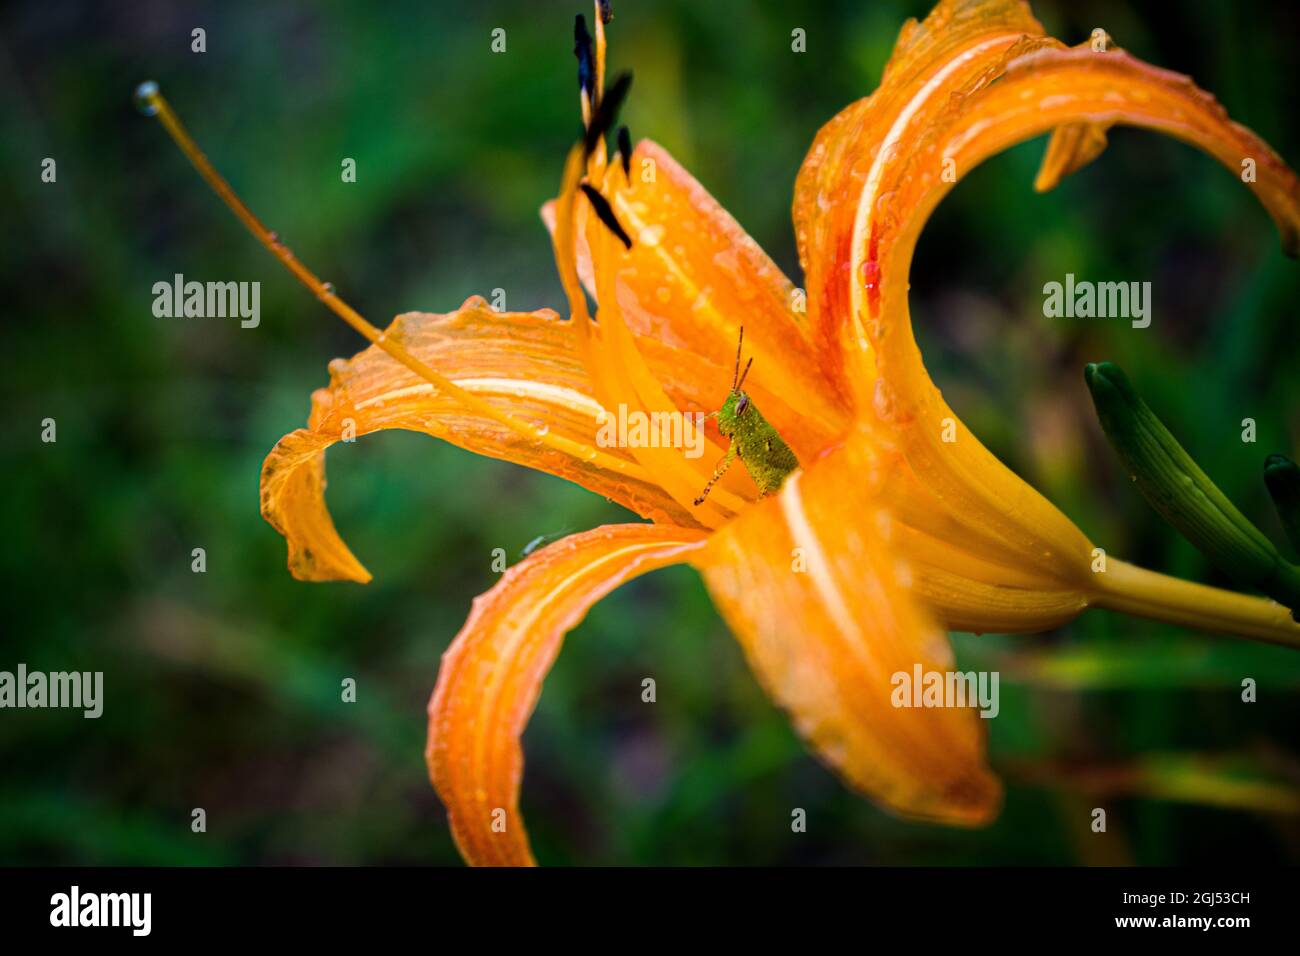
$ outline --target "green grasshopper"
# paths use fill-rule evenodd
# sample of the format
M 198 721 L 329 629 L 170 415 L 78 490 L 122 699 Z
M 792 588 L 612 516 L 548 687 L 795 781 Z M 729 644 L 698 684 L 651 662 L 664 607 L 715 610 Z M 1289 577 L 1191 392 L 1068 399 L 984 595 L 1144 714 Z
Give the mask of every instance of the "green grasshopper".
M 740 368 L 744 333 L 741 325 L 731 391 L 721 408 L 706 417 L 717 417 L 720 434 L 731 439 L 727 450 L 702 492 L 694 501 L 695 506 L 701 505 L 713 487 L 738 455 L 759 488 L 761 498 L 778 491 L 788 475 L 800 466 L 797 458 L 776 430 L 765 418 L 742 388 L 753 361 L 752 355 L 742 374 Z

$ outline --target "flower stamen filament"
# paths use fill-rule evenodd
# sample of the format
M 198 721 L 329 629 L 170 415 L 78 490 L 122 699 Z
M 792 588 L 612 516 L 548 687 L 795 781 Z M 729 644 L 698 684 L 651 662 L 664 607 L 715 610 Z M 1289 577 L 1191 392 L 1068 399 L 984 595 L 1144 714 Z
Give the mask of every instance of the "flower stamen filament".
M 554 251 L 561 283 L 568 298 L 579 354 L 587 367 L 597 399 L 609 412 L 621 406 L 650 415 L 652 411 L 679 413 L 645 363 L 618 309 L 614 273 L 606 266 L 613 251 L 608 244 L 612 234 L 602 228 L 592 246 L 601 322 L 593 324 L 578 274 L 575 214 L 583 172 L 585 148 L 580 142 L 572 147 L 566 159 L 563 181 L 555 205 Z M 631 453 L 675 500 L 708 527 L 718 527 L 743 507 L 745 500 L 721 489 L 700 507 L 693 502 L 705 478 L 674 448 L 630 448 Z

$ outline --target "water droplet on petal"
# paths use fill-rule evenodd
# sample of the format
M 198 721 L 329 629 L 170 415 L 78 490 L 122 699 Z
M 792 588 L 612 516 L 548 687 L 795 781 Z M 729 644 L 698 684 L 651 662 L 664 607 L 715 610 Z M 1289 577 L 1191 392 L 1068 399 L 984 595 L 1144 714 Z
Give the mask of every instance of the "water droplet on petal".
M 873 406 L 879 418 L 887 422 L 893 421 L 896 415 L 896 405 L 893 391 L 883 378 L 876 380 L 873 400 Z
M 897 226 L 896 201 L 897 191 L 888 191 L 879 196 L 874 207 L 874 227 L 876 234 L 892 232 Z
M 879 344 L 884 334 L 886 327 L 883 323 L 882 318 L 878 313 L 868 312 L 864 325 L 869 341 L 873 344 Z
M 638 239 L 639 243 L 644 246 L 650 247 L 657 246 L 662 239 L 666 227 L 662 224 L 655 224 L 647 226 L 641 230 Z
M 880 268 L 879 264 L 876 260 L 870 259 L 863 262 L 861 267 L 861 271 L 864 288 L 868 291 L 874 291 L 878 286 L 880 279 Z
M 333 295 L 335 290 L 334 285 L 330 282 L 323 282 L 321 288 L 322 294 L 329 295 Z

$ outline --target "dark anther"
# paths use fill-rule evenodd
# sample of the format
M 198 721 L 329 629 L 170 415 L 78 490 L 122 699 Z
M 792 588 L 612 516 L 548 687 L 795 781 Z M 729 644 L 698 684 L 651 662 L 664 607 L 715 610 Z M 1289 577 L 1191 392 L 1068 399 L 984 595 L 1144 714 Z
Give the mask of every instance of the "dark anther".
M 626 177 L 630 178 L 630 170 L 632 150 L 629 131 L 627 126 L 623 125 L 619 129 L 617 137 L 618 150 L 622 158 L 622 162 Z
M 606 133 L 613 125 L 623 101 L 626 97 L 632 81 L 632 73 L 626 72 L 618 77 L 613 84 L 603 95 L 588 127 L 585 139 L 585 152 L 589 156 Z
M 592 54 L 592 39 L 587 29 L 584 16 L 579 14 L 575 17 L 574 35 L 575 43 L 574 52 L 578 62 L 578 80 L 580 89 L 586 92 L 589 98 L 594 96 L 594 70 Z
M 618 221 L 606 198 L 588 183 L 582 183 L 581 187 L 584 193 L 590 201 L 599 218 L 624 245 L 626 249 L 631 249 L 632 241 Z
M 600 0 L 599 7 L 601 20 L 603 24 L 609 24 L 613 19 L 613 15 L 612 6 L 610 0 Z

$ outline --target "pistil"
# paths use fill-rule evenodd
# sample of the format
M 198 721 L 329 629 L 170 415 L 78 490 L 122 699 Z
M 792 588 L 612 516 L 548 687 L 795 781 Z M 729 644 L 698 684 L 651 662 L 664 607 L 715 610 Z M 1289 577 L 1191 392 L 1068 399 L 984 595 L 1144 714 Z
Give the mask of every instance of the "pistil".
M 337 295 L 330 284 L 322 281 L 295 256 L 289 248 L 252 213 L 198 147 L 155 84 L 148 81 L 136 90 L 136 103 L 145 114 L 156 117 L 202 177 L 252 234 L 305 286 L 328 308 L 361 335 L 441 392 L 455 399 L 465 407 L 539 444 L 634 480 L 651 481 L 645 471 L 636 463 L 558 435 L 511 415 L 461 387 L 409 352 L 402 343 L 374 326 Z

